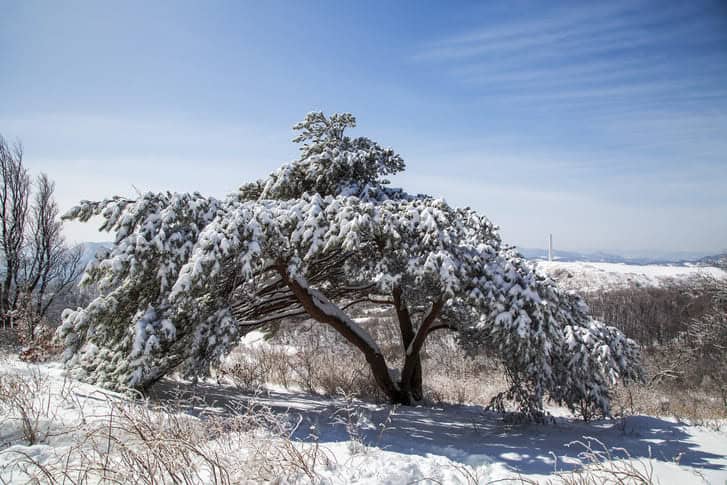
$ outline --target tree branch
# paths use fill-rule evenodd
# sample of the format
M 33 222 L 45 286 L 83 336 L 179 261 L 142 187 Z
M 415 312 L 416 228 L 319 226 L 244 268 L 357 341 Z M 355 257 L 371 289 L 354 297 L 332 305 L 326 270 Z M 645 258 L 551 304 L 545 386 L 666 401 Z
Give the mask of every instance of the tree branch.
M 455 326 L 445 323 L 439 323 L 439 324 L 431 326 L 428 331 L 428 335 L 437 330 L 442 330 L 446 329 L 454 331 L 458 330 Z
M 441 297 L 433 303 L 429 312 L 418 329 L 415 337 L 406 350 L 407 356 L 419 352 L 425 340 L 430 328 L 438 316 L 444 304 L 444 300 Z
M 278 267 L 279 272 L 308 314 L 317 321 L 328 324 L 362 352 L 370 366 L 375 379 L 380 387 L 393 402 L 399 400 L 400 390 L 391 377 L 388 366 L 382 353 L 378 346 L 367 332 L 347 316 L 334 304 L 320 292 L 308 286 L 304 279 L 300 277 L 289 277 L 285 263 L 280 263 Z

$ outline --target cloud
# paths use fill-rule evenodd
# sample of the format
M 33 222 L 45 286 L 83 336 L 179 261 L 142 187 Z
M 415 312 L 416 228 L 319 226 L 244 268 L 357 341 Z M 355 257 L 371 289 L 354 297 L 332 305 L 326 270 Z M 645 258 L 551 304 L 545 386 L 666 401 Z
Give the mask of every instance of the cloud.
M 710 103 L 727 104 L 727 62 L 723 48 L 727 38 L 724 20 L 694 4 L 628 3 L 579 5 L 552 9 L 524 9 L 506 16 L 485 15 L 480 29 L 425 43 L 413 57 L 420 63 L 436 65 L 453 81 L 468 87 L 472 95 L 495 105 L 526 109 L 536 106 L 604 111 L 616 116 L 640 107 L 680 104 L 684 106 L 703 108 Z
M 475 31 L 428 42 L 413 57 L 420 60 L 460 60 L 472 58 L 486 59 L 492 55 L 501 61 L 514 60 L 528 62 L 553 55 L 579 58 L 616 49 L 622 51 L 646 45 L 656 45 L 665 41 L 678 40 L 682 44 L 705 40 L 704 27 L 716 24 L 701 13 L 703 9 L 686 5 L 626 2 L 599 5 L 585 4 L 548 10 L 536 9 L 511 9 L 509 18 L 502 19 L 496 16 L 486 16 L 485 26 Z M 697 38 L 685 35 L 701 33 Z

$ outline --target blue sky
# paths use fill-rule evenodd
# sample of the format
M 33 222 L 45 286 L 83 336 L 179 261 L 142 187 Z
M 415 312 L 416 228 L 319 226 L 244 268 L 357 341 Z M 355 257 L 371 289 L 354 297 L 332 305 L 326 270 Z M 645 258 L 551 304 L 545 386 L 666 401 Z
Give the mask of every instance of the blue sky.
M 11 139 L 20 138 L 26 147 L 26 162 L 33 172 L 46 171 L 57 183 L 58 201 L 65 210 L 79 200 L 150 190 L 198 191 L 220 196 L 296 157 L 290 126 L 311 110 L 354 112 L 359 121 L 355 132 L 396 148 L 407 161 L 407 171 L 393 180 L 408 191 L 433 193 L 456 205 L 474 206 L 500 225 L 504 240 L 527 247 L 542 247 L 550 231 L 558 248 L 579 250 L 600 249 L 627 253 L 712 252 L 727 249 L 727 8 L 723 2 L 346 2 L 42 2 L 0 1 L 0 133 Z M 93 228 L 71 223 L 65 229 L 70 240 L 107 240 Z

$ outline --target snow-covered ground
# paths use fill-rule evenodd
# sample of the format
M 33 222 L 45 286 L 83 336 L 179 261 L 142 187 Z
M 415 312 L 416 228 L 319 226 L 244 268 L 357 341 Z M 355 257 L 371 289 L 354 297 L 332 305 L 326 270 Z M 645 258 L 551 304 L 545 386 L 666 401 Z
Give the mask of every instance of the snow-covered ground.
M 666 265 L 634 265 L 619 263 L 538 261 L 537 266 L 539 270 L 549 275 L 565 288 L 583 291 L 592 291 L 607 289 L 637 287 L 658 286 L 670 281 L 681 281 L 700 276 L 709 276 L 717 278 L 726 278 L 727 274 L 724 270 L 714 267 Z
M 646 474 L 653 473 L 654 482 L 665 484 L 703 483 L 723 484 L 727 478 L 727 431 L 723 422 L 720 429 L 695 426 L 665 418 L 633 415 L 625 420 L 597 421 L 588 424 L 572 419 L 562 409 L 553 409 L 554 422 L 542 425 L 509 423 L 503 417 L 477 406 L 417 407 L 394 407 L 370 404 L 342 398 L 330 399 L 297 392 L 267 391 L 256 396 L 242 395 L 234 388 L 209 382 L 195 385 L 169 379 L 161 383 L 151 398 L 153 403 L 173 403 L 186 419 L 197 421 L 228 415 L 252 402 L 297 424 L 288 442 L 300 453 L 317 449 L 314 479 L 320 483 L 430 483 L 463 484 L 486 483 L 504 479 L 559 482 L 555 471 L 575 471 L 582 465 L 584 444 L 590 443 L 598 451 L 602 444 L 616 457 L 624 457 L 627 452 L 636 468 Z M 107 441 L 78 443 L 90 428 L 105 429 L 115 402 L 123 401 L 122 397 L 85 384 L 65 382 L 60 364 L 29 366 L 12 359 L 5 364 L 3 372 L 31 378 L 34 372 L 46 377 L 46 385 L 37 397 L 52 396 L 47 408 L 54 421 L 51 434 L 41 443 L 30 446 L 23 444 L 19 421 L 3 418 L 0 436 L 0 483 L 27 483 L 29 479 L 22 468 L 39 476 L 42 483 L 52 481 L 36 467 L 27 467 L 30 458 L 52 473 L 65 463 L 66 456 L 89 456 L 91 447 L 106 449 Z M 247 446 L 230 447 L 218 432 L 209 436 L 207 446 L 218 447 L 225 460 L 252 452 Z M 232 479 L 242 481 L 251 478 L 249 470 L 237 469 Z M 180 393 L 197 396 L 194 401 L 178 401 Z M 308 474 L 300 472 L 297 476 L 301 482 L 309 482 Z M 623 468 L 627 461 L 616 461 L 614 466 Z M 73 447 L 80 447 L 81 453 L 72 454 Z M 284 439 L 276 438 L 284 448 Z

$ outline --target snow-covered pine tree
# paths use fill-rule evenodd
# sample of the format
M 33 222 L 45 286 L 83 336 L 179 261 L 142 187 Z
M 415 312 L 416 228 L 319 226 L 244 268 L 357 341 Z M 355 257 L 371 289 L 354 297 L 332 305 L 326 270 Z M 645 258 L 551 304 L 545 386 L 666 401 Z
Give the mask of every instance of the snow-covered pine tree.
M 428 335 L 438 329 L 457 332 L 469 351 L 493 350 L 500 356 L 513 383 L 510 395 L 530 410 L 541 410 L 544 396 L 559 402 L 608 412 L 610 384 L 640 377 L 638 347 L 619 331 L 591 319 L 580 297 L 559 290 L 552 281 L 541 275 L 512 248 L 504 245 L 490 220 L 468 208 L 453 208 L 443 200 L 389 188 L 385 177 L 405 168 L 400 155 L 366 138 L 349 138 L 343 132 L 356 124 L 353 115 L 312 113 L 294 127 L 300 134 L 293 140 L 302 144 L 300 158 L 221 200 L 195 194 L 147 193 L 134 200 L 117 197 L 99 202 L 84 201 L 65 216 L 87 222 L 94 215 L 105 219 L 101 229 L 115 233 L 115 245 L 88 265 L 83 283 L 97 283 L 103 293 L 86 307 L 66 311 L 58 334 L 64 339 L 66 363 L 80 379 L 113 389 L 146 388 L 173 369 L 194 377 L 206 374 L 211 364 L 236 344 L 243 333 L 267 323 L 308 318 L 331 326 L 363 353 L 379 386 L 392 402 L 409 404 L 422 398 L 421 349 Z M 400 327 L 404 364 L 398 372 L 390 368 L 376 342 L 345 312 L 358 304 L 392 306 Z

